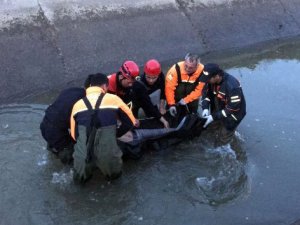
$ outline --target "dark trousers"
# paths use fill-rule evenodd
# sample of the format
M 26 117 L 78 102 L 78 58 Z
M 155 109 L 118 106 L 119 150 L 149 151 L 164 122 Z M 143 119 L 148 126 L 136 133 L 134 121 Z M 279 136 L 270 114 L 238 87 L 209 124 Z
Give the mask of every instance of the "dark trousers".
M 232 139 L 234 135 L 235 131 L 241 120 L 236 120 L 234 119 L 230 116 L 227 117 L 222 119 L 221 118 L 220 123 L 218 123 L 219 121 L 215 122 L 218 132 L 217 134 L 218 140 L 220 143 L 221 144 L 225 144 L 229 143 Z M 214 112 L 222 110 L 223 108 L 222 104 L 219 101 L 217 97 L 213 97 L 215 98 L 210 98 L 212 99 L 211 106 L 211 112 L 214 113 Z
M 47 141 L 48 145 L 50 148 L 54 148 L 58 151 L 62 150 L 63 148 L 67 147 L 71 144 L 73 144 L 73 141 L 67 128 L 65 129 L 60 128 L 56 127 L 53 123 L 44 119 L 40 125 L 41 135 L 42 133 L 43 138 Z

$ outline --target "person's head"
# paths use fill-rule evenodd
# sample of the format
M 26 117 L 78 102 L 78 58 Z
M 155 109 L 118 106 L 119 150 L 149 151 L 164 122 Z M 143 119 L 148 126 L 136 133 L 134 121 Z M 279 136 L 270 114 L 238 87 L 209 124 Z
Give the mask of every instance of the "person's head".
M 85 89 L 89 88 L 87 87 L 91 87 L 95 86 L 100 87 L 106 92 L 108 88 L 108 80 L 107 75 L 100 73 L 95 73 L 97 74 L 92 74 L 88 75 L 88 76 L 84 84 Z
M 199 64 L 200 64 L 200 56 L 196 54 L 190 53 L 189 53 L 185 56 L 184 67 L 185 70 L 188 75 L 192 75 L 197 69 Z
M 145 78 L 147 82 L 149 85 L 153 85 L 157 80 L 161 72 L 161 67 L 160 63 L 156 60 L 154 59 L 150 59 L 152 60 L 149 60 L 145 63 L 144 68 Z
M 221 82 L 223 77 L 224 71 L 220 68 L 218 64 L 210 63 L 204 65 L 204 68 L 200 77 L 200 79 L 199 81 L 212 84 L 217 84 Z
M 135 81 L 135 79 L 139 74 L 139 68 L 137 64 L 133 61 L 125 61 L 122 65 L 119 70 L 120 72 L 119 79 L 120 83 L 123 88 L 128 88 L 132 86 Z

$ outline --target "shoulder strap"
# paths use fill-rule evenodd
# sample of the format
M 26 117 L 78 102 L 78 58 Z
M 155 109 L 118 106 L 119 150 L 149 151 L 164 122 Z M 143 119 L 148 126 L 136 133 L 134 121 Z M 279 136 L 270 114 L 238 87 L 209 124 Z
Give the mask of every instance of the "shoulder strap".
M 91 113 L 94 113 L 94 110 L 95 109 L 99 109 L 99 107 L 105 94 L 106 93 L 101 93 L 98 98 L 96 102 L 95 107 L 93 110 L 93 108 L 90 102 L 87 97 L 85 97 L 82 99 L 84 102 L 86 106 Z
M 102 101 L 105 94 L 106 93 L 101 93 L 99 96 L 95 105 L 95 108 L 96 110 L 100 108 L 99 107 Z
M 91 104 L 87 98 L 88 97 L 83 98 L 83 100 L 89 111 L 91 116 L 90 124 L 87 128 L 87 141 L 86 139 L 87 151 L 86 162 L 88 163 L 92 160 L 94 153 L 93 149 L 96 132 L 96 128 L 100 127 L 100 121 L 97 120 L 97 112 L 105 94 L 106 93 L 101 93 L 98 98 L 95 105 L 95 108 L 93 109 Z
M 177 74 L 178 83 L 181 83 L 182 82 L 180 68 L 178 64 L 176 62 L 175 67 Z
M 83 99 L 84 102 L 89 111 L 91 112 L 93 109 L 91 104 L 87 97 L 85 96 Z

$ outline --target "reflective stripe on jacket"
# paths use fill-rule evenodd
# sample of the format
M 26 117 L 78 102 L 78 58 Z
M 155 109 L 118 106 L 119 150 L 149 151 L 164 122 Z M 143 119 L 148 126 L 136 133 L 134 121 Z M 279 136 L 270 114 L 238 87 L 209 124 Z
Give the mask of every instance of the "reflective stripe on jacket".
M 216 84 L 212 85 L 207 83 L 204 89 L 203 88 L 203 92 L 202 99 L 203 97 L 202 106 L 203 109 L 208 109 L 210 104 L 214 100 L 210 98 L 214 98 L 217 100 L 220 107 L 219 111 L 212 113 L 214 120 L 217 120 L 229 118 L 239 123 L 243 119 L 246 114 L 246 103 L 241 86 L 238 80 L 234 76 L 224 73 L 223 78 L 221 84 Z
M 195 84 L 195 88 L 189 93 L 186 95 L 182 97 L 186 103 L 189 103 L 200 98 L 201 96 L 202 90 L 205 84 L 201 82 L 198 81 L 199 78 L 202 72 L 204 67 L 202 64 L 198 64 L 197 70 L 191 75 L 189 76 L 186 72 L 184 68 L 184 61 L 177 63 L 178 64 L 181 77 L 181 81 L 180 83 L 180 79 L 176 70 L 176 64 L 172 66 L 170 70 L 168 72 L 165 79 L 165 90 L 166 100 L 168 105 L 175 105 L 176 103 L 175 94 L 177 87 L 179 83 L 184 84 Z

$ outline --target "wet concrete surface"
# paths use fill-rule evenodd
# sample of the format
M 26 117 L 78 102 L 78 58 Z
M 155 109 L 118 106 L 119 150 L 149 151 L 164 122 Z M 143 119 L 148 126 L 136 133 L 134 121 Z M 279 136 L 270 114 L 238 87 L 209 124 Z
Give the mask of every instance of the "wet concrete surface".
M 0 224 L 153 224 L 193 224 L 225 225 L 237 224 L 286 225 L 299 223 L 300 202 L 299 159 L 300 154 L 297 147 L 299 142 L 300 123 L 298 115 L 299 105 L 298 71 L 300 70 L 299 42 L 292 42 L 272 49 L 262 49 L 260 54 L 256 51 L 225 58 L 207 55 L 206 62 L 212 57 L 230 73 L 241 80 L 247 103 L 247 115 L 239 127 L 233 145 L 213 148 L 214 134 L 212 130 L 203 133 L 199 139 L 187 141 L 173 148 L 159 152 L 150 150 L 140 161 L 125 161 L 123 177 L 109 184 L 98 172 L 84 187 L 75 185 L 72 181 L 72 171 L 70 167 L 61 165 L 57 159 L 47 152 L 45 144 L 40 134 L 38 127 L 47 103 L 51 102 L 50 94 L 43 97 L 27 99 L 29 104 L 2 105 L 0 109 L 0 155 L 1 174 L 0 181 Z
M 268 1 L 257 0 L 253 1 L 239 0 L 233 1 L 217 0 L 211 1 L 202 0 L 188 1 L 182 0 L 146 1 L 125 1 L 121 3 L 117 1 L 97 1 L 93 0 L 83 1 L 57 1 L 41 0 L 37 1 L 1 0 L 0 14 L 0 103 L 22 102 L 26 98 L 58 88 L 64 88 L 78 83 L 90 73 L 101 72 L 111 73 L 116 71 L 125 59 L 135 60 L 141 67 L 148 58 L 156 58 L 161 61 L 172 60 L 183 58 L 187 52 L 195 52 L 204 56 L 211 53 L 232 49 L 237 49 L 258 43 L 262 43 L 270 41 L 279 42 L 288 38 L 297 37 L 300 33 L 300 5 L 298 0 L 284 1 L 280 0 Z

